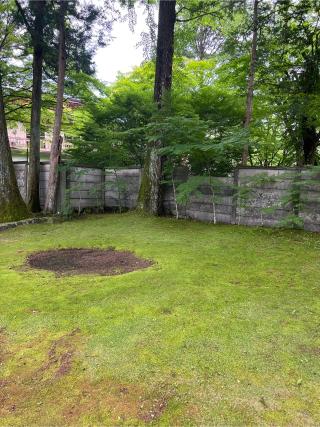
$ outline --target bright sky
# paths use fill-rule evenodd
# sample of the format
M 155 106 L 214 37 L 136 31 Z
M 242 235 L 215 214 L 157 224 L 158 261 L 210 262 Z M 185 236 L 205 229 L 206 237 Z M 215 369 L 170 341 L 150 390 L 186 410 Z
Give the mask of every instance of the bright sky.
M 112 82 L 116 80 L 118 72 L 126 73 L 132 70 L 134 66 L 140 65 L 143 60 L 143 49 L 141 46 L 137 47 L 137 43 L 141 41 L 140 32 L 147 32 L 147 28 L 145 22 L 146 16 L 143 12 L 143 8 L 137 8 L 137 22 L 133 32 L 130 30 L 128 22 L 116 22 L 113 27 L 112 35 L 114 38 L 107 47 L 98 49 L 98 50 L 95 56 L 96 70 L 97 77 L 104 82 Z

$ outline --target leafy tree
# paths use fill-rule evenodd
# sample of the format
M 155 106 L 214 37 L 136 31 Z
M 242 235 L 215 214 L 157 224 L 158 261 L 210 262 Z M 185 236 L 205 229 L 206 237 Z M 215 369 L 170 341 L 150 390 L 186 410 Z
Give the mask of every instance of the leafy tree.
M 259 0 L 254 0 L 253 24 L 252 37 L 251 55 L 250 60 L 250 65 L 248 79 L 248 85 L 246 101 L 246 110 L 244 120 L 244 127 L 248 128 L 252 119 L 253 105 L 254 88 L 255 78 L 255 73 L 257 58 L 257 45 L 258 31 L 259 21 L 258 10 Z M 243 149 L 242 158 L 242 164 L 247 166 L 248 158 L 249 154 L 248 145 L 246 144 Z
M 74 92 L 80 96 L 83 102 L 82 108 L 73 111 L 74 119 L 68 130 L 69 134 L 73 135 L 73 146 L 70 152 L 72 158 L 81 163 L 96 165 L 103 167 L 134 165 L 143 165 L 147 144 L 145 127 L 150 120 L 155 109 L 152 99 L 152 89 L 153 67 L 151 63 L 147 63 L 139 67 L 128 76 L 122 76 L 110 87 L 106 87 L 96 80 L 83 76 L 78 84 L 78 89 Z
M 319 127 L 320 123 L 319 111 L 320 101 L 319 95 L 320 91 L 320 25 L 319 21 L 320 5 L 317 0 L 303 0 L 293 3 L 286 0 L 278 3 L 278 15 L 277 28 L 280 41 L 283 45 L 283 51 L 278 51 L 277 60 L 280 53 L 287 67 L 280 83 L 290 95 L 289 116 L 289 124 L 291 132 L 295 135 L 298 155 L 298 163 L 313 164 L 317 161 L 317 150 L 320 139 Z
M 40 171 L 40 134 L 41 112 L 42 80 L 42 73 L 44 57 L 44 32 L 48 15 L 49 3 L 45 0 L 33 1 L 29 1 L 28 6 L 24 9 L 21 5 L 18 0 L 16 0 L 16 4 L 20 13 L 27 30 L 30 33 L 33 50 L 33 62 L 32 66 L 33 70 L 32 89 L 31 115 L 30 132 L 30 155 L 28 177 L 28 193 L 27 195 L 28 205 L 31 211 L 36 212 L 40 211 L 39 183 Z
M 5 71 L 2 59 L 7 56 L 10 51 L 13 47 L 16 41 L 16 33 L 14 27 L 14 21 L 12 17 L 12 3 L 5 2 L 0 1 L 0 14 L 1 18 L 0 23 L 1 34 L 0 45 L 0 53 L 1 57 L 0 68 L 0 221 L 10 221 L 22 219 L 28 216 L 28 211 L 25 204 L 22 199 L 18 187 L 8 139 L 7 126 L 4 105 L 4 100 L 2 86 L 2 77 Z
M 61 138 L 60 134 L 61 130 L 63 107 L 64 84 L 66 67 L 66 38 L 65 17 L 67 10 L 67 2 L 61 0 L 59 7 L 58 17 L 59 37 L 58 73 L 57 92 L 56 108 L 55 113 L 55 118 L 51 148 L 50 161 L 50 166 L 47 191 L 44 210 L 50 213 L 54 213 L 58 184 L 58 165 L 61 152 Z
M 1 70 L 0 72 L 0 220 L 3 222 L 17 220 L 24 218 L 28 216 L 28 211 L 25 204 L 22 199 L 18 187 L 14 169 L 9 142 L 3 101 L 3 97 L 1 75 Z
M 50 2 L 46 0 L 36 1 L 21 1 L 15 0 L 22 23 L 30 35 L 30 41 L 33 48 L 33 86 L 31 108 L 32 106 L 31 117 L 30 160 L 28 179 L 28 201 L 32 210 L 37 212 L 40 208 L 39 199 L 40 142 L 41 118 L 41 106 L 49 101 L 51 109 L 54 104 L 52 92 L 58 71 L 58 61 L 59 43 L 56 36 L 57 18 L 57 1 Z M 91 74 L 94 70 L 92 63 L 92 58 L 97 44 L 103 44 L 107 37 L 113 21 L 118 14 L 113 2 L 106 1 L 104 5 L 108 12 L 105 18 L 101 8 L 92 3 L 88 3 L 81 5 L 76 2 L 63 2 L 67 24 L 65 31 L 65 49 L 68 60 L 68 70 L 84 71 Z M 58 127 L 55 125 L 55 141 L 53 148 L 56 144 Z M 43 75 L 46 79 L 43 86 Z M 59 97 L 62 99 L 63 91 Z M 60 78 L 60 83 L 64 80 Z
M 159 9 L 158 34 L 157 38 L 156 61 L 154 88 L 154 100 L 160 110 L 163 106 L 166 98 L 170 97 L 172 81 L 173 52 L 174 50 L 174 27 L 176 19 L 176 0 L 160 0 Z M 138 202 L 138 208 L 153 214 L 159 214 L 161 209 L 161 197 L 160 188 L 162 173 L 162 157 L 158 154 L 158 150 L 162 145 L 162 141 L 158 140 L 153 143 L 147 155 L 147 159 L 144 165 L 144 173 L 142 179 Z

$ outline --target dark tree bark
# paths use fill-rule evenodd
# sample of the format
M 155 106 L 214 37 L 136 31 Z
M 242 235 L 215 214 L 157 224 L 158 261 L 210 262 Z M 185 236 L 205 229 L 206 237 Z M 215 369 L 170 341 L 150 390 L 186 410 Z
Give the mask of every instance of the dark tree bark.
M 32 100 L 30 134 L 30 152 L 29 161 L 28 184 L 28 191 L 27 202 L 29 209 L 33 212 L 38 212 L 41 210 L 40 205 L 39 189 L 40 175 L 40 135 L 41 113 L 42 83 L 43 59 L 44 52 L 43 45 L 44 17 L 46 1 L 38 0 L 33 5 L 35 15 L 34 26 L 31 35 L 33 46 L 33 75 Z
M 174 47 L 174 27 L 176 18 L 176 14 L 175 10 L 176 2 L 175 0 L 160 0 L 159 13 L 157 45 L 156 56 L 156 67 L 154 87 L 154 100 L 160 108 L 163 101 L 163 96 L 165 92 L 171 90 L 172 80 L 172 70 Z
M 28 19 L 24 10 L 18 0 L 16 0 L 16 4 L 22 18 L 27 29 L 30 34 L 33 48 L 33 72 L 32 95 L 30 134 L 30 143 L 29 166 L 27 192 L 27 202 L 28 206 L 32 212 L 38 212 L 41 210 L 40 205 L 39 188 L 40 166 L 40 135 L 41 113 L 42 83 L 43 60 L 44 54 L 44 48 L 43 44 L 45 20 L 46 0 L 39 0 L 35 1 L 29 0 L 29 6 L 32 10 L 34 17 L 32 24 Z
M 66 64 L 65 17 L 67 2 L 63 0 L 60 2 L 59 21 L 59 44 L 58 67 L 58 76 L 57 93 L 55 114 L 55 118 L 50 157 L 50 167 L 48 187 L 45 205 L 45 211 L 49 213 L 54 213 L 56 206 L 56 198 L 58 186 L 58 166 L 61 153 L 61 146 L 62 140 L 60 134 L 61 130 L 63 107 L 64 84 Z
M 174 46 L 174 27 L 176 19 L 176 13 L 175 8 L 176 4 L 176 0 L 160 0 L 159 10 L 158 31 L 156 57 L 156 66 L 154 88 L 154 100 L 160 110 L 166 98 L 166 93 L 170 93 L 172 82 L 172 70 Z M 152 214 L 157 215 L 161 213 L 161 191 L 162 165 L 163 161 L 162 156 L 157 152 L 162 145 L 162 141 L 156 141 L 152 146 L 148 152 L 144 167 L 144 172 L 139 193 L 138 208 Z
M 253 31 L 252 38 L 251 55 L 249 72 L 246 103 L 246 110 L 244 118 L 243 123 L 244 128 L 248 128 L 252 119 L 253 105 L 253 95 L 254 87 L 255 73 L 257 58 L 257 46 L 258 24 L 258 6 L 259 0 L 254 0 L 253 21 Z M 247 165 L 249 156 L 249 148 L 247 144 L 243 147 L 242 160 L 242 165 Z
M 22 219 L 28 217 L 28 210 L 20 194 L 18 187 L 9 143 L 5 114 L 3 98 L 1 74 L 0 76 L 0 222 L 8 222 Z
M 303 114 L 300 120 L 300 130 L 302 142 L 302 146 L 300 150 L 302 159 L 304 165 L 315 165 L 317 158 L 317 151 L 320 141 L 320 134 L 317 130 L 314 124 L 316 118 L 311 114 L 309 115 Z M 300 75 L 301 89 L 308 101 L 309 95 L 313 96 L 318 93 L 319 89 L 320 81 L 319 60 L 320 56 L 320 44 L 316 41 L 312 46 L 312 52 L 309 57 L 305 59 L 304 72 Z
M 312 125 L 308 125 L 308 121 L 306 117 L 303 117 L 302 121 L 301 130 L 302 137 L 303 159 L 303 165 L 314 165 L 316 161 L 317 150 L 319 143 L 320 136 L 317 132 L 316 128 Z

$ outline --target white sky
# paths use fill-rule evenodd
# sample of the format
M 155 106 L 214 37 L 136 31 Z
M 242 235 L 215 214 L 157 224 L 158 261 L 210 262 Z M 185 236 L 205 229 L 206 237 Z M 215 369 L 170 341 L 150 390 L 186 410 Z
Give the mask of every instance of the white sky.
M 112 33 L 113 39 L 107 47 L 98 49 L 95 56 L 96 70 L 96 74 L 99 79 L 107 83 L 115 81 L 117 76 L 118 72 L 126 73 L 132 70 L 134 66 L 140 65 L 143 60 L 143 50 L 142 46 L 136 47 L 137 43 L 141 41 L 140 32 L 147 32 L 147 28 L 145 22 L 146 16 L 141 7 L 137 9 L 137 22 L 133 32 L 130 30 L 128 22 L 117 22 L 114 24 Z

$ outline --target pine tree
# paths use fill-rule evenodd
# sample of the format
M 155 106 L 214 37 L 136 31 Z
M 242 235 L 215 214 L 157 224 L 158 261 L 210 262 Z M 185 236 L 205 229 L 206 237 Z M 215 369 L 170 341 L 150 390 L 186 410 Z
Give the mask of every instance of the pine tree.
M 1 60 L 0 65 L 0 222 L 7 222 L 22 219 L 29 215 L 26 205 L 23 201 L 18 187 L 9 143 L 5 113 L 2 80 L 4 69 L 4 64 Z M 1 18 L 0 25 L 1 32 L 0 49 L 1 56 L 6 56 L 12 50 L 12 45 L 15 41 L 14 26 L 14 21 L 12 11 L 11 4 L 6 4 L 0 3 L 0 14 Z

